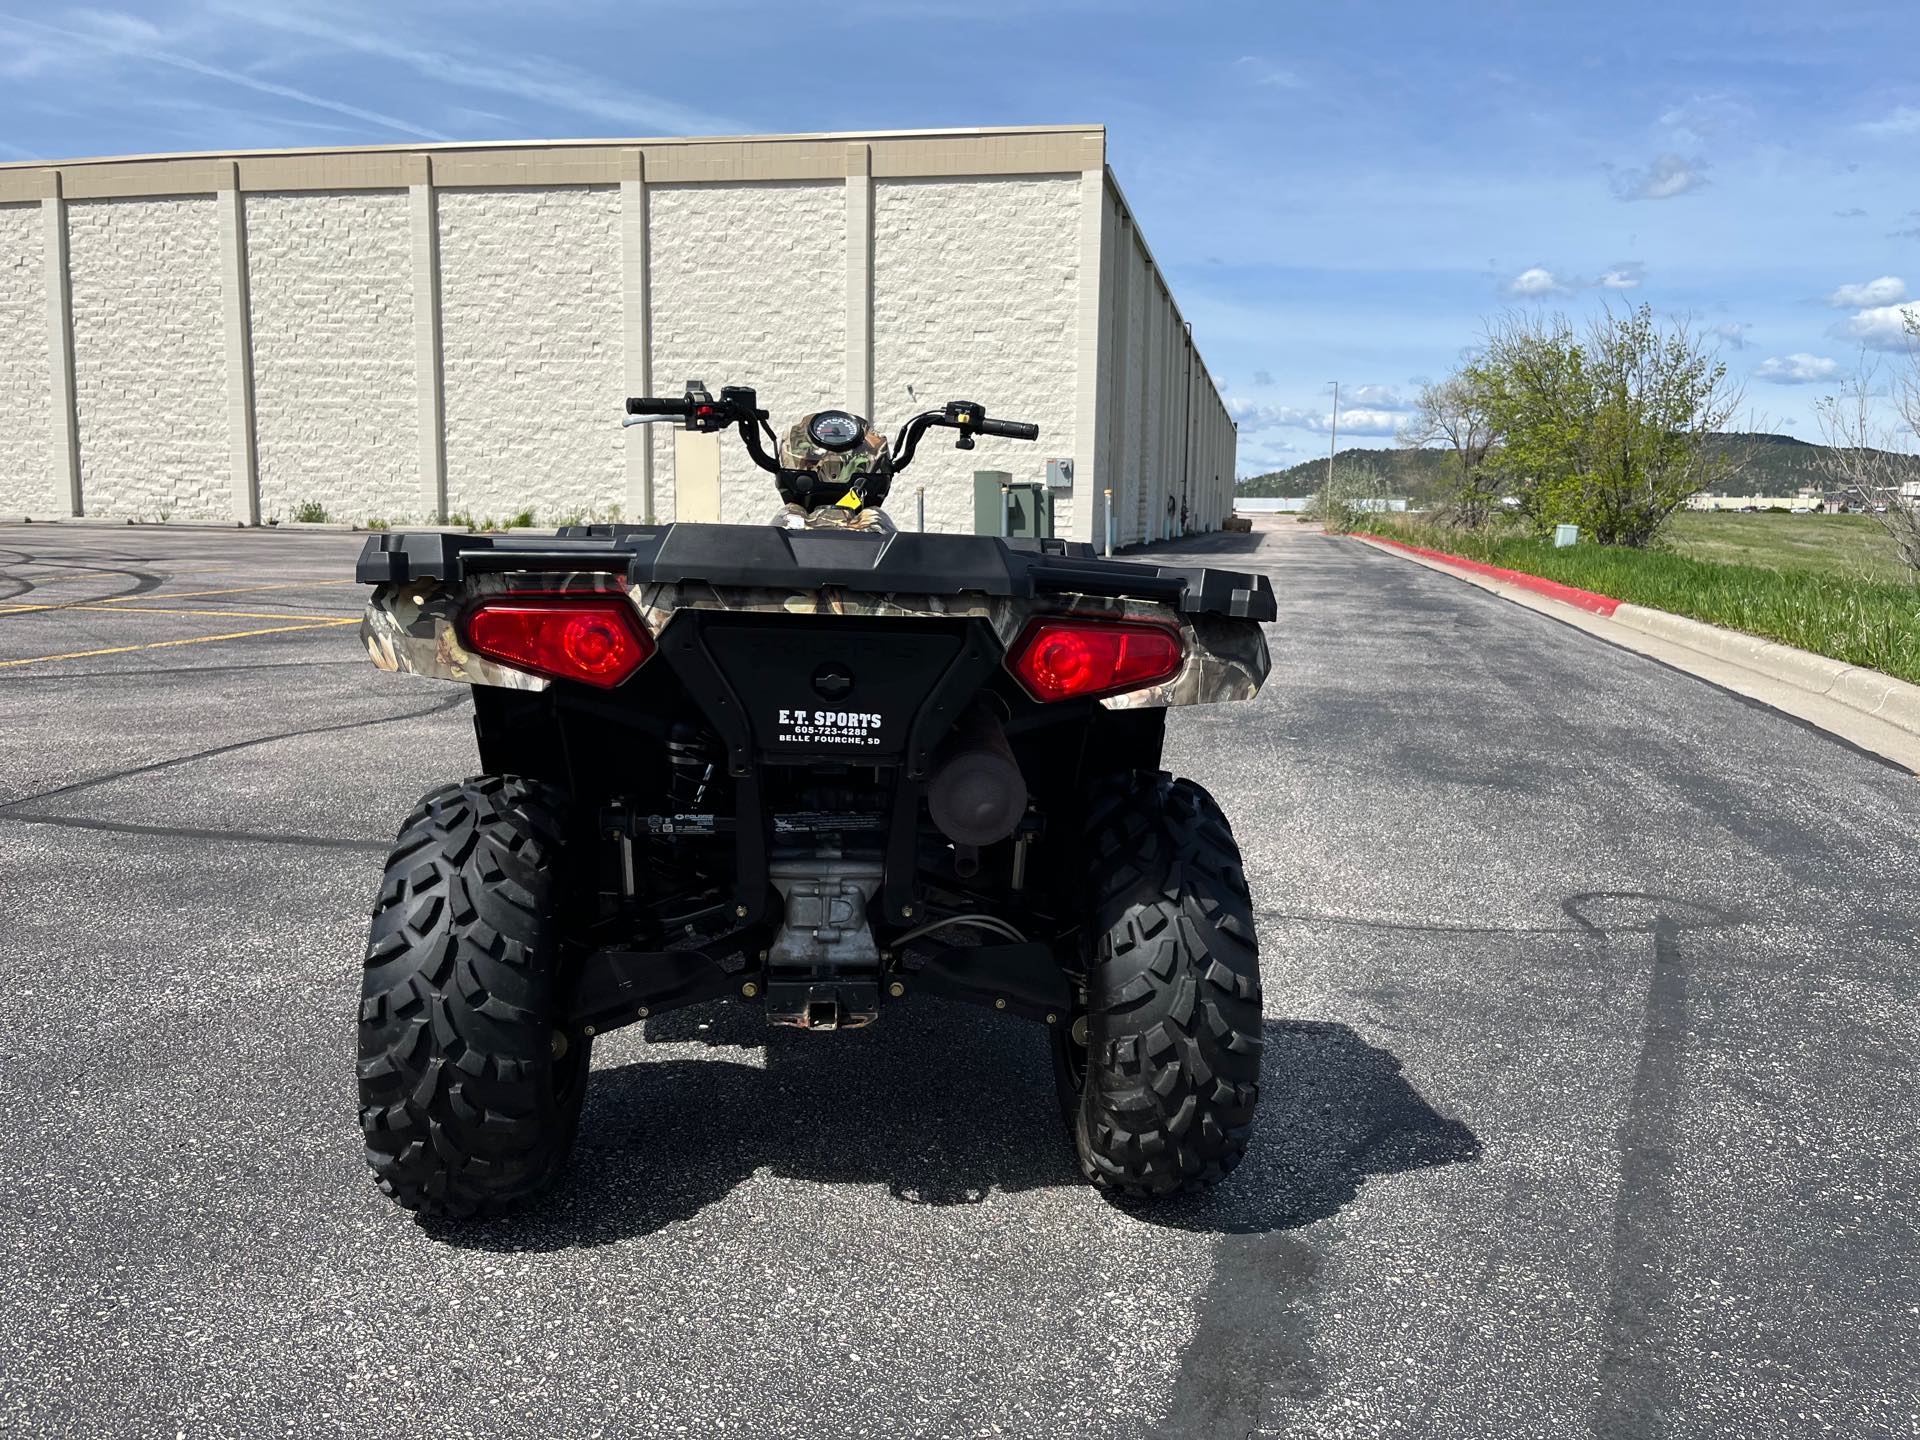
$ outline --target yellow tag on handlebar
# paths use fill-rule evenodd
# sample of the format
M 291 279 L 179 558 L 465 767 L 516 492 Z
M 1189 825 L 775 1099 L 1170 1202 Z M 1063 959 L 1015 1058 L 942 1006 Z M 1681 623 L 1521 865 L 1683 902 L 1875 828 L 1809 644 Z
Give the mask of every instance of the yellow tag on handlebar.
M 837 507 L 858 510 L 862 507 L 862 501 L 854 491 L 850 490 L 834 503 Z

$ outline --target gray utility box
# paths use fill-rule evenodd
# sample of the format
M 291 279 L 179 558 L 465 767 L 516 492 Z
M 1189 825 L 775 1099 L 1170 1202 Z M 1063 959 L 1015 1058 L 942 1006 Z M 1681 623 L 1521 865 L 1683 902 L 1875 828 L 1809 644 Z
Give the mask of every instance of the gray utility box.
M 982 470 L 974 472 L 974 532 L 981 535 L 1035 538 L 1051 538 L 1054 533 L 1053 495 L 1041 482 L 1014 481 L 1010 472 Z

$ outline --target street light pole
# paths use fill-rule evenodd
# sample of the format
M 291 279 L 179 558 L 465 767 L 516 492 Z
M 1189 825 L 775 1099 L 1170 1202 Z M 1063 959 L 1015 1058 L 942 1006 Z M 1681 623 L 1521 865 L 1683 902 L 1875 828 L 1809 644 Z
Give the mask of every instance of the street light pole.
M 1333 405 L 1330 429 L 1330 442 L 1326 484 L 1323 493 L 1322 514 L 1332 499 L 1331 492 L 1333 487 L 1334 467 L 1334 458 L 1337 447 L 1339 382 L 1335 380 L 1331 382 L 1333 392 Z
M 1333 404 L 1330 428 L 1330 443 L 1328 467 L 1328 483 L 1331 488 L 1333 476 L 1334 458 L 1337 447 L 1339 382 L 1335 380 L 1331 382 L 1333 393 Z

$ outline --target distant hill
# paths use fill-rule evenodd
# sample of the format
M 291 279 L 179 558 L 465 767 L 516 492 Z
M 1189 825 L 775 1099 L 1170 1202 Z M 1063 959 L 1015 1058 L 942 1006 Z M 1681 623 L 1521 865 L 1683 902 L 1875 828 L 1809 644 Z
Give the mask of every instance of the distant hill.
M 1380 495 L 1405 496 L 1418 500 L 1432 497 L 1441 490 L 1448 456 L 1440 450 L 1369 449 L 1356 447 L 1338 451 L 1334 462 L 1342 476 L 1361 474 L 1376 478 Z M 1299 497 L 1317 494 L 1327 478 L 1327 459 L 1323 457 L 1299 463 L 1286 469 L 1249 477 L 1238 482 L 1238 494 L 1253 497 Z
M 1739 447 L 1747 454 L 1747 466 L 1732 482 L 1728 493 L 1791 497 L 1803 486 L 1828 487 L 1832 483 L 1821 462 L 1827 448 L 1785 435 L 1758 433 L 1733 433 L 1714 437 L 1717 447 Z M 1452 452 L 1435 449 L 1365 449 L 1356 447 L 1340 451 L 1334 461 L 1342 475 L 1363 474 L 1376 478 L 1382 496 L 1404 496 L 1417 503 L 1436 498 L 1445 488 Z M 1248 496 L 1298 497 L 1316 494 L 1326 478 L 1327 462 L 1323 457 L 1240 481 L 1238 493 Z M 1915 477 L 1920 477 L 1919 456 L 1913 461 Z

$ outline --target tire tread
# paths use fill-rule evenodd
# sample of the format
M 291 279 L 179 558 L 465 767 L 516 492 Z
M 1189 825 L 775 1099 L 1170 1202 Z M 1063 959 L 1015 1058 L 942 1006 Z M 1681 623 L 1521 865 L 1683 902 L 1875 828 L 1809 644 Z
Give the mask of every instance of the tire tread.
M 550 1185 L 565 1161 L 578 1121 L 581 1084 L 556 1097 L 552 1038 L 559 990 L 555 868 L 565 847 L 565 795 L 552 788 L 517 776 L 483 776 L 436 788 L 408 816 L 390 853 L 372 916 L 359 1013 L 358 1096 L 367 1157 L 383 1191 L 404 1207 L 437 1218 L 470 1218 L 509 1210 Z M 572 1036 L 582 1079 L 590 1041 Z
M 1135 773 L 1106 781 L 1093 796 L 1085 834 L 1091 943 L 1089 958 L 1089 1049 L 1074 1131 L 1083 1174 L 1094 1185 L 1121 1198 L 1158 1199 L 1216 1184 L 1238 1164 L 1248 1144 L 1258 1092 L 1263 1011 L 1251 899 L 1230 827 L 1215 801 L 1198 784 L 1161 773 Z

